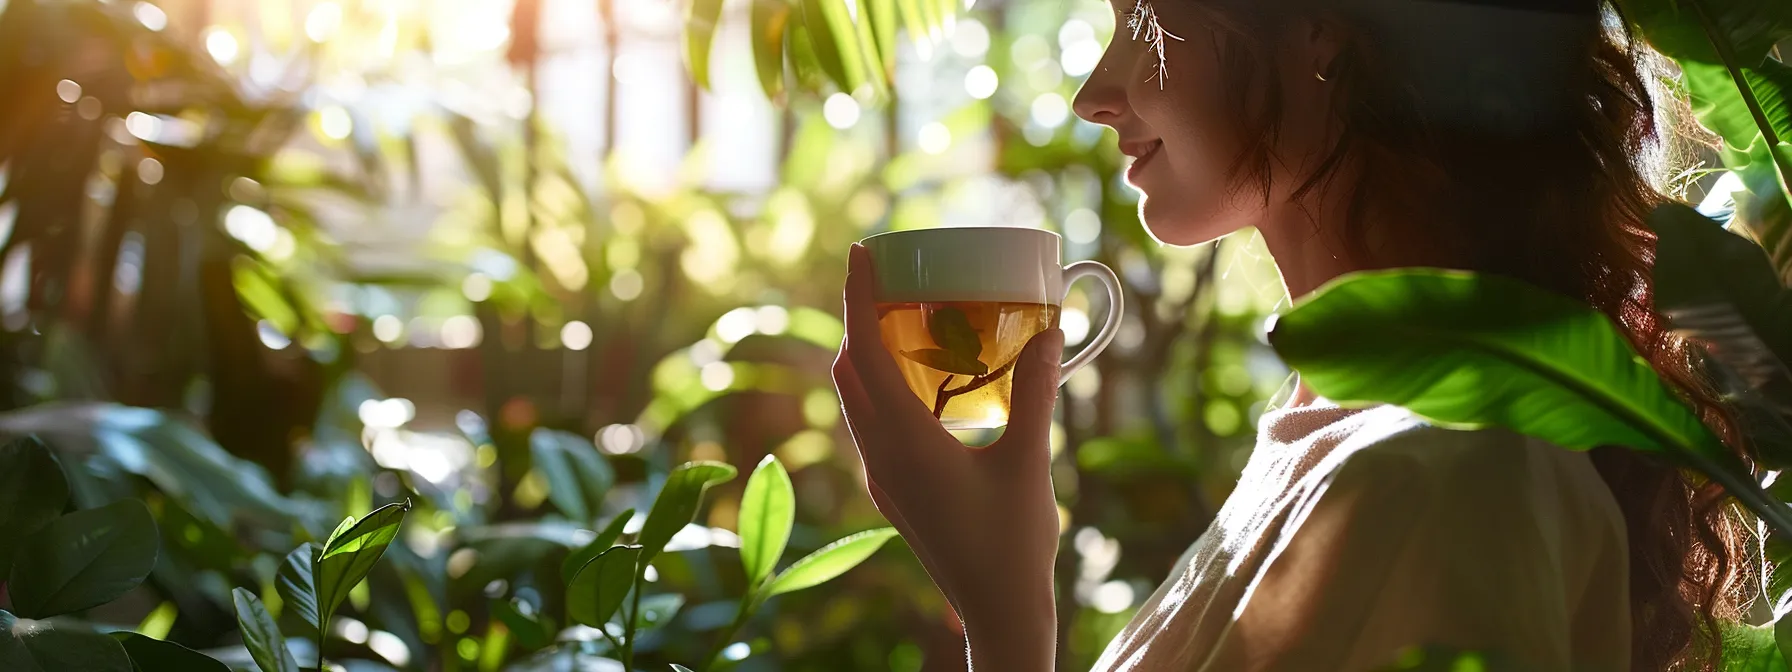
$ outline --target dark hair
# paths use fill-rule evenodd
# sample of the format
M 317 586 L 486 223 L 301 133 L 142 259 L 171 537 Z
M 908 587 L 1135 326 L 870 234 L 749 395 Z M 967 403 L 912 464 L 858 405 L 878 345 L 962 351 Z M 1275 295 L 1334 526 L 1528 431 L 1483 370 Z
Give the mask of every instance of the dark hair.
M 1265 46 L 1296 16 L 1316 17 L 1347 32 L 1342 51 L 1322 74 L 1333 92 L 1337 143 L 1318 168 L 1294 190 L 1296 199 L 1326 190 L 1348 174 L 1349 216 L 1343 238 L 1357 259 L 1398 263 L 1403 251 L 1459 260 L 1463 268 L 1512 276 L 1584 300 L 1612 318 L 1635 347 L 1732 447 L 1741 445 L 1728 413 L 1695 368 L 1691 349 L 1653 308 L 1650 278 L 1655 242 L 1645 217 L 1666 198 L 1647 181 L 1642 164 L 1657 139 L 1654 107 L 1642 69 L 1653 55 L 1639 40 L 1602 22 L 1615 8 L 1593 0 L 1537 0 L 1547 12 L 1480 7 L 1506 24 L 1449 26 L 1450 16 L 1413 19 L 1416 11 L 1466 14 L 1462 2 L 1196 0 L 1214 35 L 1220 72 L 1247 141 L 1233 168 L 1241 188 L 1257 187 L 1267 199 L 1281 108 L 1274 49 Z M 1746 553 L 1746 532 L 1717 486 L 1626 448 L 1594 449 L 1592 460 L 1622 511 L 1628 528 L 1634 670 L 1714 669 L 1721 650 L 1716 619 L 1735 615 L 1734 585 Z M 1412 37 L 1442 31 L 1461 48 Z M 1406 214 L 1371 223 L 1368 212 Z M 1403 22 L 1433 19 L 1445 23 L 1421 28 Z

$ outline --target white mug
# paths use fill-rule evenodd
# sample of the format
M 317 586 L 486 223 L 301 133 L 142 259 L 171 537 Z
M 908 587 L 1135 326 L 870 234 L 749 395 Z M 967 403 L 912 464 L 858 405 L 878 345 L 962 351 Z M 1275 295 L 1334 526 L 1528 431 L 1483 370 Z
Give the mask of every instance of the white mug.
M 1110 308 L 1103 325 L 1080 353 L 1061 366 L 1061 382 L 1092 361 L 1112 341 L 1122 312 L 1122 286 L 1111 269 L 1093 260 L 1061 265 L 1059 235 L 1040 229 L 1009 227 L 953 227 L 881 233 L 862 240 L 874 264 L 875 295 L 883 340 L 911 389 L 949 429 L 999 428 L 1008 422 L 1014 361 L 1031 337 L 1057 325 L 1069 284 L 1082 277 L 1094 277 L 1106 287 Z

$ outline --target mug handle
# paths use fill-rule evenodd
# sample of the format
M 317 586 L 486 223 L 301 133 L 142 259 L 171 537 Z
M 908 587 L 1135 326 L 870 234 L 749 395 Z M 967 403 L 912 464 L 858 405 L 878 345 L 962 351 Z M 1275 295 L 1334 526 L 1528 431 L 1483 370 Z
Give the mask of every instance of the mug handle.
M 1084 277 L 1094 277 L 1105 286 L 1109 302 L 1107 315 L 1100 330 L 1076 356 L 1061 366 L 1060 382 L 1068 380 L 1073 374 L 1094 360 L 1111 342 L 1115 336 L 1123 310 L 1123 293 L 1119 280 L 1112 270 L 1100 262 L 1086 260 L 1076 262 L 1064 267 L 1062 276 L 1066 295 L 1074 282 Z

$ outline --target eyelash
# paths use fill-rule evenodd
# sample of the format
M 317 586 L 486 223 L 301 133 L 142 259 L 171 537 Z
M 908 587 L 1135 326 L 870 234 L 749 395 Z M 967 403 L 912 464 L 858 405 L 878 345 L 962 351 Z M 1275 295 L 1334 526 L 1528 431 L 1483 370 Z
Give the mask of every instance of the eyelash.
M 1151 79 L 1157 79 L 1161 90 L 1168 75 L 1167 64 L 1165 53 L 1164 38 L 1168 37 L 1182 42 L 1182 38 L 1163 29 L 1159 23 L 1155 10 L 1148 0 L 1138 0 L 1134 7 L 1127 17 L 1127 28 L 1131 31 L 1132 39 L 1138 40 L 1142 37 L 1157 57 L 1157 69 Z

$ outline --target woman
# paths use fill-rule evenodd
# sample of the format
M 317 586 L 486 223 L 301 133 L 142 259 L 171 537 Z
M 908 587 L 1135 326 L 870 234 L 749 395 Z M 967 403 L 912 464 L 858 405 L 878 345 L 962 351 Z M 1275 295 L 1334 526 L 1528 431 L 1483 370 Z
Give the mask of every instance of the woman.
M 1729 424 L 1650 304 L 1648 280 L 1653 241 L 1643 217 L 1661 198 L 1642 175 L 1656 125 L 1637 44 L 1605 27 L 1597 0 L 1113 0 L 1117 35 L 1075 102 L 1079 117 L 1116 129 L 1147 229 L 1167 245 L 1196 245 L 1250 225 L 1260 231 L 1292 296 L 1300 297 L 1345 272 L 1403 266 L 1453 267 L 1509 275 L 1585 300 L 1615 320 L 1641 352 L 1727 437 Z M 1430 427 L 1402 408 L 1342 409 L 1301 387 L 1284 408 L 1265 414 L 1251 462 L 1216 520 L 1100 659 L 1102 670 L 1360 670 L 1381 667 L 1415 644 L 1494 652 L 1526 670 L 1651 670 L 1709 668 L 1715 619 L 1735 615 L 1729 585 L 1741 561 L 1739 535 L 1714 489 L 1618 448 L 1576 454 L 1502 431 L 1462 432 Z M 865 251 L 855 246 L 846 291 L 848 337 L 833 371 L 875 502 L 911 545 L 963 622 L 975 670 L 1049 670 L 1054 656 L 1053 560 L 1059 537 L 1046 446 L 1063 335 L 1054 328 L 1035 338 L 1018 362 L 1013 416 L 1003 438 L 984 450 L 967 449 L 942 430 L 903 384 L 879 340 Z

